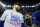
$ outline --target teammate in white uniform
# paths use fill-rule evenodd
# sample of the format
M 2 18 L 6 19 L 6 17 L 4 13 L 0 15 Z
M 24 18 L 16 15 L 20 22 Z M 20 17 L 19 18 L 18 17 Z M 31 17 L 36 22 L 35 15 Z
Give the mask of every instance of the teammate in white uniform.
M 4 27 L 21 27 L 22 25 L 23 22 L 24 24 L 24 20 L 22 14 L 17 11 L 18 9 L 19 11 L 20 6 L 17 4 L 19 3 L 13 5 L 13 10 L 8 10 L 4 11 L 3 15 L 1 17 L 1 21 L 6 21 L 4 23 Z M 24 26 L 23 25 L 23 27 L 24 27 Z

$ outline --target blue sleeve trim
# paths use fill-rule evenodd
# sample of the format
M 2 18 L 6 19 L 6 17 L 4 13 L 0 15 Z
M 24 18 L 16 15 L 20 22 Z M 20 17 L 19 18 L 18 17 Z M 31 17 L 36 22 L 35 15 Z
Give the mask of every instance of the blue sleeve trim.
M 25 27 L 24 23 L 23 22 L 21 27 Z
M 0 21 L 0 27 L 3 27 L 4 21 Z

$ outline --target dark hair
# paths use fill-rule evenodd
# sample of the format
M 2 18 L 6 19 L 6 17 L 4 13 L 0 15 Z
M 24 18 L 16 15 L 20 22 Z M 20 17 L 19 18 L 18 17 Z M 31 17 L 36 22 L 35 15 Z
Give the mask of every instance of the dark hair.
M 20 7 L 20 3 L 16 2 L 18 3 L 14 3 L 14 5 L 19 5 Z

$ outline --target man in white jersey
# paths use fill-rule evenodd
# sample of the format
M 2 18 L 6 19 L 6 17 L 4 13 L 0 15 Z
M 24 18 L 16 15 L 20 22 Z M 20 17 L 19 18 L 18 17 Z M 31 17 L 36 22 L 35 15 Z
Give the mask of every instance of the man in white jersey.
M 19 11 L 20 5 L 19 7 L 19 3 L 15 3 L 13 6 L 13 10 L 8 10 L 4 11 L 4 12 L 1 17 L 1 21 L 6 21 L 4 23 L 4 27 L 24 27 L 24 20 L 22 14 L 17 11 L 18 9 Z

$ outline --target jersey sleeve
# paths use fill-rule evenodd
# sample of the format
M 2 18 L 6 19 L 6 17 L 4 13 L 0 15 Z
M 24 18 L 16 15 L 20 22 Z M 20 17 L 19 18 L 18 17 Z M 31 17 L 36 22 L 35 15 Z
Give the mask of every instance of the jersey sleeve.
M 20 17 L 21 17 L 21 22 L 24 23 L 24 19 L 22 14 Z
M 1 17 L 1 21 L 4 21 L 6 19 L 7 11 L 8 10 L 5 10 Z

